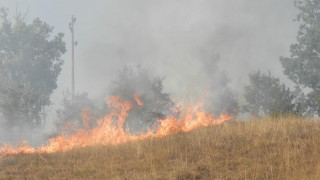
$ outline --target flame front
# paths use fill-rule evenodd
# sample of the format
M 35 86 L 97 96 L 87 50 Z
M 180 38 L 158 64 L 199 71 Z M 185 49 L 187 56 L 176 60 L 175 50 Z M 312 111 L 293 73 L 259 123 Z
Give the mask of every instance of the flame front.
M 161 137 L 180 132 L 188 132 L 200 126 L 218 125 L 233 118 L 233 116 L 226 115 L 222 115 L 216 120 L 213 115 L 214 114 L 199 110 L 203 105 L 203 103 L 199 103 L 195 106 L 182 109 L 179 117 L 171 116 L 162 120 L 158 120 L 159 125 L 155 129 L 139 135 L 132 135 L 123 129 L 124 124 L 130 110 L 133 106 L 130 101 L 125 101 L 121 102 L 121 99 L 118 95 L 108 98 L 107 103 L 110 108 L 112 108 L 112 112 L 104 116 L 103 119 L 98 120 L 96 127 L 89 129 L 88 126 L 89 116 L 86 110 L 83 114 L 83 120 L 84 128 L 77 130 L 74 134 L 70 135 L 63 133 L 57 137 L 49 139 L 47 144 L 38 148 L 34 148 L 30 146 L 25 142 L 21 143 L 15 148 L 5 143 L 0 149 L 0 156 L 23 154 L 44 153 L 65 152 L 77 147 L 83 147 L 95 145 L 113 145 L 123 143 L 130 141 L 141 140 L 148 138 Z M 138 105 L 143 106 L 143 103 L 137 95 L 134 95 L 134 99 Z

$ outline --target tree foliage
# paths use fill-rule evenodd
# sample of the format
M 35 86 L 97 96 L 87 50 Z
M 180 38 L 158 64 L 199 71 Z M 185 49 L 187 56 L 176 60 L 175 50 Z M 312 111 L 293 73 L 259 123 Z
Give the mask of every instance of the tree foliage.
M 268 114 L 273 113 L 287 113 L 294 112 L 295 108 L 294 99 L 294 94 L 283 84 L 281 84 L 279 78 L 272 77 L 270 73 L 267 75 L 258 71 L 257 72 L 251 73 L 249 77 L 250 84 L 245 87 L 245 91 L 244 96 L 248 104 L 245 108 L 248 111 L 254 116 L 259 116 L 259 113 L 264 113 Z
M 239 107 L 238 100 L 234 92 L 228 88 L 224 87 L 222 92 L 219 92 L 218 97 L 215 102 L 213 102 L 214 109 L 214 113 L 217 114 L 224 114 L 224 113 L 237 116 L 239 112 Z
M 212 49 L 211 51 L 202 51 L 202 55 L 201 62 L 203 66 L 203 72 L 207 75 L 208 79 L 208 93 L 206 96 L 206 104 L 209 108 L 207 109 L 217 115 L 226 113 L 228 114 L 237 115 L 239 111 L 239 106 L 237 96 L 235 92 L 229 87 L 230 81 L 228 75 L 225 71 L 221 71 L 219 67 L 220 60 L 220 56 L 215 53 Z
M 145 69 L 138 65 L 136 68 L 126 66 L 121 70 L 119 71 L 118 76 L 114 81 L 114 85 L 111 91 L 111 95 L 116 95 L 121 96 L 122 100 L 134 102 L 133 105 L 133 109 L 131 110 L 127 119 L 127 123 L 130 132 L 134 132 L 144 130 L 155 124 L 158 119 L 162 119 L 172 114 L 172 110 L 175 106 L 175 103 L 171 99 L 169 94 L 163 92 L 163 80 L 165 79 L 158 76 L 153 76 Z M 143 105 L 139 105 L 134 98 L 135 95 L 140 99 Z
M 281 57 L 280 60 L 284 69 L 284 73 L 295 83 L 299 86 L 310 88 L 312 91 L 307 95 L 308 101 L 307 103 L 310 108 L 319 113 L 320 97 L 320 0 L 296 0 L 295 4 L 299 11 L 297 18 L 297 21 L 301 22 L 299 29 L 297 37 L 297 43 L 291 45 L 290 49 L 291 55 L 290 57 Z
M 6 120 L 6 124 L 10 126 L 19 125 L 23 126 L 27 124 L 32 125 L 41 124 L 41 120 L 40 113 L 44 107 L 50 105 L 50 96 L 57 87 L 57 78 L 60 72 L 63 61 L 60 57 L 66 51 L 62 32 L 52 38 L 53 31 L 53 27 L 49 25 L 37 18 L 28 24 L 19 13 L 15 16 L 14 20 L 10 20 L 5 9 L 1 9 L 0 42 L 0 99 L 1 97 L 0 111 Z
M 64 131 L 70 133 L 75 132 L 72 130 L 74 130 L 92 127 L 96 124 L 96 120 L 94 118 L 98 117 L 99 111 L 99 109 L 95 106 L 94 102 L 90 99 L 89 98 L 87 93 L 76 94 L 72 96 L 69 92 L 66 92 L 63 99 L 61 108 L 56 111 L 58 120 L 57 123 L 58 132 Z M 84 118 L 85 115 L 89 115 L 85 117 Z

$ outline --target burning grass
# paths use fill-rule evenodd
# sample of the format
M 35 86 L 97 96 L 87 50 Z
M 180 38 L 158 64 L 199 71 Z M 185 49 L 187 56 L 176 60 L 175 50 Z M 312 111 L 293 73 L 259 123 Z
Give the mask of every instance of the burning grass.
M 247 122 L 227 122 L 219 126 L 201 127 L 187 133 L 181 133 L 159 138 L 152 138 L 139 141 L 133 141 L 122 144 L 107 146 L 92 146 L 84 148 L 79 148 L 66 152 L 60 152 L 49 154 L 34 154 L 7 156 L 0 159 L 0 179 L 320 179 L 320 122 L 294 117 L 285 117 L 277 119 L 267 118 L 260 120 L 253 119 Z
M 158 122 L 146 132 L 142 132 L 137 135 L 130 134 L 125 128 L 125 123 L 129 113 L 133 106 L 133 103 L 129 101 L 122 101 L 120 96 L 115 96 L 108 98 L 108 104 L 112 111 L 97 122 L 97 126 L 92 128 L 88 128 L 90 117 L 87 113 L 83 113 L 83 122 L 84 128 L 76 130 L 76 132 L 69 135 L 63 132 L 59 136 L 49 139 L 47 144 L 37 148 L 29 146 L 26 142 L 20 143 L 17 147 L 13 147 L 7 144 L 0 146 L 0 156 L 26 154 L 33 154 L 37 153 L 42 154 L 58 152 L 66 152 L 76 148 L 99 145 L 114 145 L 134 141 L 157 137 L 162 137 L 181 132 L 188 132 L 199 127 L 213 125 L 219 125 L 225 121 L 233 119 L 233 116 L 224 115 L 220 115 L 219 118 L 215 118 L 212 113 L 203 111 L 199 108 L 203 106 L 203 103 L 199 103 L 193 107 L 188 107 L 178 116 L 170 116 L 163 119 L 158 119 Z M 143 105 L 136 95 L 135 98 L 136 102 L 141 106 Z

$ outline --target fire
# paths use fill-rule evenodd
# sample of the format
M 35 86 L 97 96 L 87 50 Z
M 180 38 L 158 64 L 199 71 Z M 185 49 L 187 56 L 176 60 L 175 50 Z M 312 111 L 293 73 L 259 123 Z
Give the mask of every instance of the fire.
M 132 109 L 133 105 L 130 101 L 121 101 L 120 96 L 114 96 L 107 99 L 108 107 L 112 109 L 112 112 L 106 115 L 102 119 L 98 120 L 97 126 L 93 128 L 88 128 L 89 119 L 91 118 L 87 110 L 82 113 L 84 128 L 76 130 L 74 134 L 68 136 L 65 132 L 54 138 L 49 139 L 47 144 L 37 148 L 30 147 L 26 142 L 21 143 L 15 148 L 5 143 L 0 149 L 0 156 L 22 154 L 45 153 L 64 152 L 69 151 L 77 147 L 83 147 L 101 144 L 102 145 L 114 145 L 130 141 L 141 140 L 149 138 L 161 137 L 180 132 L 188 132 L 196 128 L 201 126 L 218 125 L 233 118 L 232 116 L 222 115 L 217 119 L 210 113 L 200 110 L 204 103 L 202 101 L 193 107 L 184 108 L 180 112 L 180 116 L 176 117 L 175 116 L 167 117 L 166 119 L 158 120 L 158 126 L 154 129 L 139 135 L 133 135 L 123 129 L 124 124 L 130 110 Z M 143 103 L 136 94 L 134 98 L 138 105 L 143 106 Z
M 134 96 L 134 99 L 139 106 L 144 106 L 144 104 L 140 99 L 140 97 L 136 94 L 132 95 Z

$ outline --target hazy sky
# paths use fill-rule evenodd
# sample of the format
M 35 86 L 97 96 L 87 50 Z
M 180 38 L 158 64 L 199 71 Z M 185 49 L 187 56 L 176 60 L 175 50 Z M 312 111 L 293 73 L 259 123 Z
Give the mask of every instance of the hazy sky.
M 219 96 L 220 87 L 211 87 L 216 84 L 214 76 L 218 73 L 209 71 L 223 71 L 227 72 L 231 81 L 229 86 L 241 95 L 243 88 L 248 82 L 248 73 L 259 69 L 265 72 L 270 71 L 284 81 L 288 82 L 282 71 L 278 56 L 289 56 L 289 45 L 295 42 L 298 24 L 293 21 L 297 13 L 292 0 L 103 0 L 90 1 L 78 0 L 0 0 L 0 5 L 9 8 L 10 15 L 14 15 L 17 9 L 22 12 L 29 11 L 26 20 L 30 21 L 37 17 L 56 28 L 53 33 L 64 32 L 68 52 L 62 57 L 65 61 L 63 68 L 58 80 L 58 89 L 54 91 L 52 98 L 54 105 L 48 108 L 49 115 L 45 125 L 46 129 L 39 129 L 39 132 L 19 129 L 10 129 L 11 136 L 0 130 L 0 141 L 11 142 L 18 142 L 26 139 L 31 143 L 43 142 L 45 136 L 39 135 L 48 132 L 54 132 L 55 122 L 55 111 L 61 103 L 63 91 L 70 89 L 70 31 L 68 25 L 73 14 L 77 19 L 75 26 L 75 38 L 79 43 L 75 50 L 76 92 L 88 92 L 90 97 L 101 102 L 105 99 L 106 91 L 117 74 L 118 69 L 125 65 L 134 65 L 141 64 L 152 72 L 166 77 L 164 84 L 165 90 L 170 93 L 175 100 L 183 101 L 204 96 L 204 92 L 210 87 L 214 96 Z M 218 68 L 215 60 L 218 53 L 220 57 L 220 64 Z M 240 97 L 239 104 L 245 101 Z
M 232 87 L 240 92 L 247 81 L 247 76 L 249 72 L 259 69 L 265 72 L 269 70 L 277 76 L 285 80 L 279 60 L 279 56 L 288 56 L 290 44 L 294 42 L 297 31 L 297 23 L 292 22 L 297 13 L 292 0 L 103 0 L 90 1 L 78 0 L 57 0 L 53 1 L 43 0 L 1 0 L 0 5 L 9 8 L 11 15 L 15 13 L 15 9 L 24 12 L 28 9 L 27 21 L 37 17 L 55 27 L 55 33 L 64 32 L 68 51 L 63 57 L 65 61 L 62 72 L 59 78 L 59 87 L 55 92 L 54 99 L 59 98 L 62 92 L 70 88 L 70 32 L 68 26 L 72 14 L 78 18 L 75 27 L 75 38 L 79 43 L 75 50 L 76 72 L 76 92 L 88 92 L 91 97 L 96 97 L 104 92 L 109 84 L 116 74 L 118 69 L 127 64 L 135 65 L 139 63 L 160 75 L 166 75 L 165 86 L 166 90 L 179 98 L 183 97 L 193 87 L 205 88 L 210 77 L 203 73 L 203 64 L 200 63 L 203 58 L 213 58 L 216 54 L 220 55 L 221 64 L 220 69 L 229 73 Z

